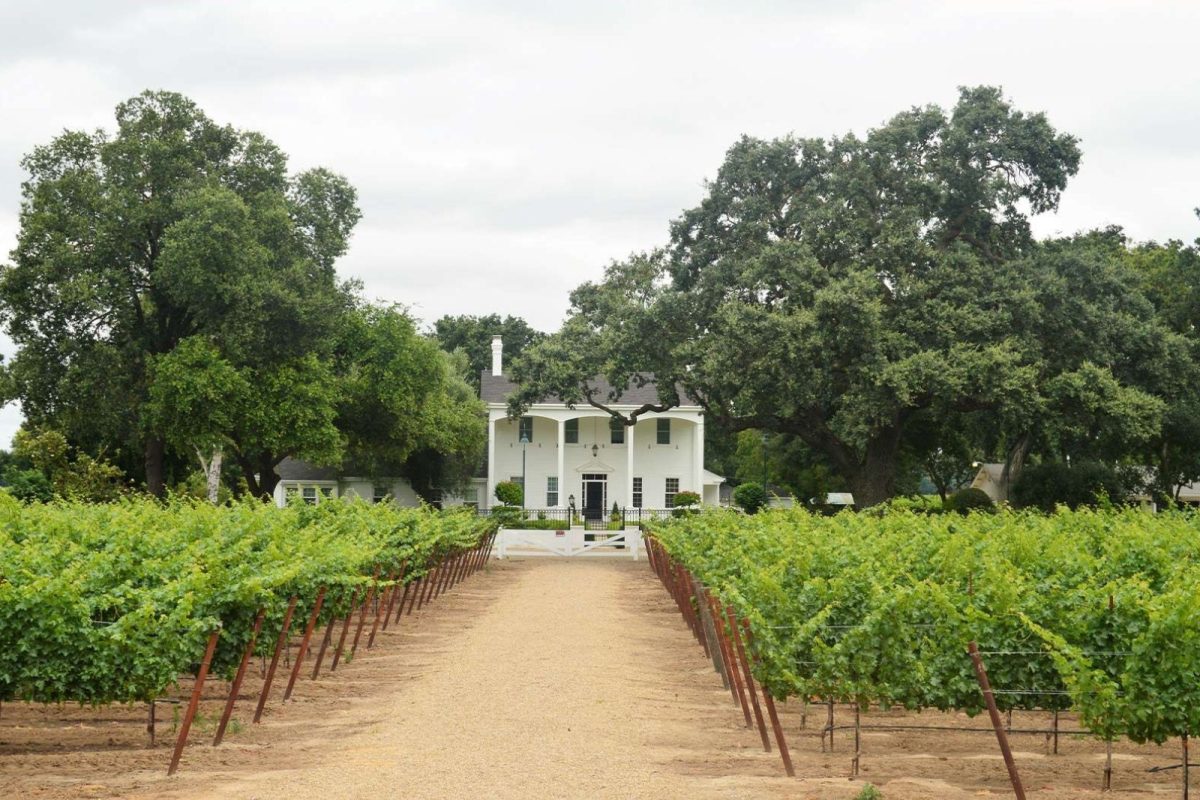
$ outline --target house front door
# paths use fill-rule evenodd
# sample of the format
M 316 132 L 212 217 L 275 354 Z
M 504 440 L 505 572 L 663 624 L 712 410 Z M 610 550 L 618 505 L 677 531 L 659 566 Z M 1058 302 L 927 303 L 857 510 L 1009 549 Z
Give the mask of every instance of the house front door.
M 585 519 L 599 519 L 603 517 L 605 508 L 607 479 L 605 474 L 583 474 L 583 508 Z

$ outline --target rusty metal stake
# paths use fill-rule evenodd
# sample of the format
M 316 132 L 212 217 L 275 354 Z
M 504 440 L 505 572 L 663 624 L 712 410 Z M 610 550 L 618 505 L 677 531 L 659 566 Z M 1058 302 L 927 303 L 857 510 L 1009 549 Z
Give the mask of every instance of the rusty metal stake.
M 398 625 L 401 617 L 403 614 L 406 601 L 409 596 L 413 583 L 411 580 L 403 585 L 403 592 L 401 595 L 393 622 Z
M 348 612 L 344 621 L 343 626 L 331 665 L 331 671 L 335 671 L 340 660 L 354 614 L 356 610 L 356 604 L 358 596 L 358 587 L 353 590 Z
M 777 745 L 785 767 L 786 774 L 790 777 L 794 777 L 795 771 L 772 696 L 764 687 L 763 695 Z M 752 635 L 748 620 L 741 619 L 745 641 L 752 644 Z
M 357 649 L 365 623 L 366 616 L 368 609 L 372 604 L 377 588 L 378 570 L 376 570 L 376 574 L 371 587 L 364 602 L 360 608 L 359 619 L 350 653 L 350 658 L 353 658 Z
M 412 582 L 413 584 L 413 591 L 412 591 L 407 610 L 404 614 L 409 615 L 412 614 L 418 597 L 423 588 L 426 575 L 422 575 Z
M 1025 800 L 1025 795 L 1020 777 L 1010 749 L 1006 733 L 995 700 L 976 642 L 972 641 L 968 645 L 968 649 L 985 701 L 989 714 L 1016 797 L 1020 800 Z
M 240 691 L 259 634 L 265 617 L 265 610 L 260 609 L 257 614 L 250 639 L 245 649 L 230 690 L 230 692 L 213 740 L 213 747 L 220 745 Z
M 319 675 L 320 669 L 327 649 L 332 640 L 332 632 L 336 623 L 336 619 L 331 616 L 329 621 L 324 630 L 321 643 L 314 663 L 314 667 L 310 677 L 311 680 L 316 680 Z
M 852 777 L 858 777 L 861 757 L 861 742 L 860 705 L 856 700 L 854 706 L 854 734 L 855 750 L 852 765 Z
M 280 633 L 260 694 L 253 722 L 259 723 L 268 698 L 281 653 L 286 643 L 293 613 L 298 600 L 298 596 L 291 596 Z
M 391 594 L 393 594 L 395 589 L 395 573 L 388 577 L 389 586 L 384 592 L 383 598 L 381 598 L 377 604 L 375 611 L 375 616 L 365 649 L 369 650 L 372 648 L 379 628 L 382 617 L 386 617 L 387 613 L 385 609 L 390 607 Z
M 315 600 L 314 606 L 302 637 L 296 660 L 282 699 L 286 702 L 291 696 L 309 646 L 312 635 L 322 607 L 327 587 L 321 586 Z
M 149 708 L 147 729 L 150 741 L 149 745 L 150 749 L 154 749 L 156 742 L 156 701 L 152 699 L 149 703 Z
M 407 565 L 407 560 L 403 560 L 401 564 L 396 579 L 399 582 L 395 584 L 391 593 L 387 609 L 387 613 L 384 615 L 382 628 L 385 632 L 392 619 L 392 613 L 397 597 L 400 593 L 400 587 L 403 581 Z
M 1189 800 L 1189 743 L 1188 736 L 1186 733 L 1181 736 L 1182 754 L 1182 779 L 1183 783 L 1182 796 L 1182 800 Z
M 203 686 L 208 673 L 219 636 L 220 630 L 214 630 L 210 635 L 202 662 L 196 678 L 188 707 L 183 718 L 170 764 L 168 770 L 168 776 L 174 775 L 177 770 L 201 697 Z
M 751 674 L 749 664 L 740 632 L 737 625 L 733 607 L 731 605 L 726 607 L 726 615 L 733 633 L 734 640 L 743 672 L 752 702 L 754 716 L 758 727 L 765 752 L 770 752 L 771 748 L 770 743 L 753 678 Z
M 1106 792 L 1111 791 L 1112 767 L 1112 740 L 1105 740 L 1106 750 L 1106 761 L 1103 776 L 1102 791 Z

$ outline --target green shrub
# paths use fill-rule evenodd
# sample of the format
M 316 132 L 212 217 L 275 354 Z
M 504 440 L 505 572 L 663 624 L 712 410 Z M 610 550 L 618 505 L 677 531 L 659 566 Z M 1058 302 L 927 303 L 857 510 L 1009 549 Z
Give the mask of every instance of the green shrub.
M 493 508 L 491 514 L 492 518 L 502 527 L 509 528 L 517 528 L 522 527 L 523 519 L 522 510 L 518 507 L 507 505 Z
M 687 508 L 699 505 L 701 501 L 700 495 L 692 491 L 681 491 L 675 494 L 674 503 L 674 508 Z
M 23 502 L 48 502 L 55 498 L 51 483 L 39 469 L 26 469 L 10 468 L 3 474 L 3 483 L 13 497 Z
M 768 501 L 766 491 L 760 484 L 753 482 L 747 482 L 738 486 L 734 491 L 734 500 L 737 505 L 749 514 L 753 514 L 765 507 Z
M 988 494 L 981 489 L 973 487 L 969 487 L 958 491 L 948 497 L 944 505 L 945 511 L 956 511 L 963 514 L 973 511 L 989 511 L 994 509 L 994 503 Z
M 1117 471 L 1107 464 L 1092 461 L 1069 465 L 1059 462 L 1051 462 L 1025 467 L 1013 488 L 1013 499 L 1016 506 L 1023 508 L 1037 508 L 1051 513 L 1060 504 L 1073 509 L 1101 504 L 1101 500 L 1119 502 L 1123 501 L 1127 494 L 1125 482 Z
M 523 490 L 520 484 L 513 481 L 503 481 L 496 484 L 494 491 L 496 499 L 507 506 L 521 506 L 523 503 Z
M 853 800 L 883 800 L 883 795 L 873 784 L 867 783 L 855 797 Z

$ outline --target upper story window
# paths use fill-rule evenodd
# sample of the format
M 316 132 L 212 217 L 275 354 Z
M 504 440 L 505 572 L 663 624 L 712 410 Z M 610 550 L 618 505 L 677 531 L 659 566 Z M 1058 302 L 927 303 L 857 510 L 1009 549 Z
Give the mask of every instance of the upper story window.
M 657 419 L 656 425 L 657 444 L 663 445 L 667 445 L 671 443 L 671 420 L 669 419 Z
M 518 442 L 533 442 L 533 417 L 524 416 L 519 419 Z
M 570 444 L 577 444 L 579 441 L 579 418 L 574 418 L 566 421 L 564 427 L 564 433 L 565 443 Z
M 623 444 L 625 441 L 625 426 L 622 420 L 612 417 L 610 420 L 610 442 L 613 444 Z

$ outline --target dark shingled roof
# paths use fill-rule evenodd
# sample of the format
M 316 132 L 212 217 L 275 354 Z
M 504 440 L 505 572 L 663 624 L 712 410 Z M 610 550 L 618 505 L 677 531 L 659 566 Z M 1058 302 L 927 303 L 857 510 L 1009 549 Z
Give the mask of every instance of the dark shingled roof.
M 482 370 L 481 375 L 481 400 L 490 403 L 505 403 L 517 387 L 506 375 L 495 376 L 488 370 Z M 649 381 L 640 387 L 631 382 L 616 403 L 623 405 L 639 405 L 659 403 L 656 383 L 652 374 L 645 374 Z M 608 397 L 611 387 L 606 379 L 596 378 L 591 381 L 591 385 L 598 390 L 597 399 L 602 403 Z M 542 398 L 539 403 L 562 403 L 557 396 L 552 395 Z M 681 390 L 681 401 L 686 405 L 699 405 Z
M 277 465 L 276 472 L 282 480 L 296 481 L 315 480 L 332 481 L 338 478 L 338 470 L 331 467 L 319 467 L 300 460 L 287 457 Z

